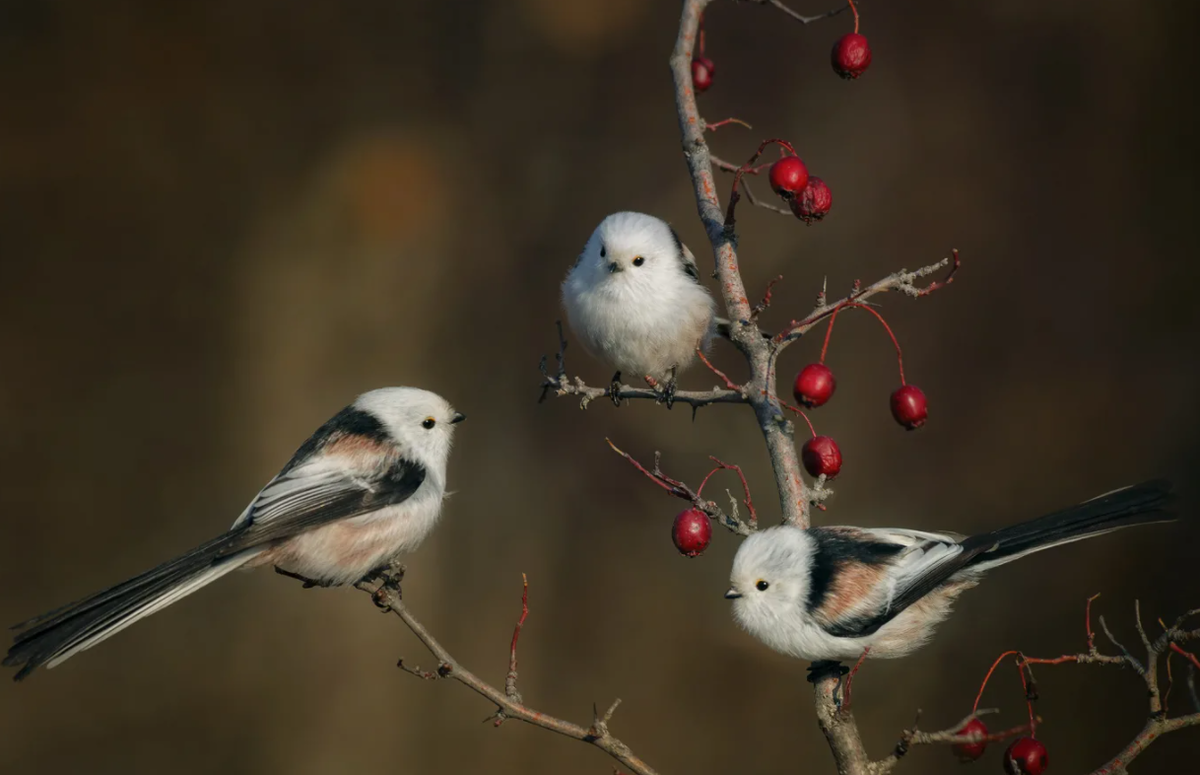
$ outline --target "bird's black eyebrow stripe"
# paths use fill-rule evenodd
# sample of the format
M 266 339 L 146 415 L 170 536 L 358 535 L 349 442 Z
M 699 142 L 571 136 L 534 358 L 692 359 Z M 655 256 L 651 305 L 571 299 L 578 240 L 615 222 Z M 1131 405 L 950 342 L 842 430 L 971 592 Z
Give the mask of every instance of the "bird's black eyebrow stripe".
M 371 413 L 357 408 L 352 405 L 343 409 L 316 430 L 297 450 L 286 466 L 280 471 L 280 475 L 287 473 L 300 462 L 307 458 L 330 441 L 337 434 L 352 434 L 364 437 L 376 442 L 391 442 L 391 437 L 380 421 Z
M 811 571 L 809 592 L 805 607 L 811 613 L 826 601 L 834 580 L 843 566 L 850 561 L 868 565 L 883 565 L 905 548 L 901 545 L 882 542 L 850 536 L 837 529 L 816 527 L 807 531 L 816 544 Z
M 686 260 L 685 251 L 684 246 L 681 239 L 673 227 L 668 226 L 670 232 L 676 247 L 676 254 L 679 261 L 684 272 L 695 281 L 699 282 L 699 277 L 697 267 Z

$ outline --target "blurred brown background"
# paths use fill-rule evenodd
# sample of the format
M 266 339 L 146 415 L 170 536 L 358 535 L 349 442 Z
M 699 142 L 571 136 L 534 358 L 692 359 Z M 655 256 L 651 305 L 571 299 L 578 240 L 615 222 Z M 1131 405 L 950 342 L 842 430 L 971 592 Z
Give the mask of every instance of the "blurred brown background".
M 667 537 L 675 502 L 607 451 L 605 435 L 643 458 L 662 448 L 670 473 L 697 482 L 711 453 L 745 465 L 765 522 L 778 515 L 766 456 L 746 410 L 667 411 L 644 403 L 579 411 L 569 398 L 537 406 L 538 356 L 554 350 L 558 283 L 595 224 L 608 211 L 639 208 L 673 220 L 703 262 L 711 262 L 680 156 L 667 64 L 679 3 L 620 0 L 101 3 L 0 1 L 0 616 L 11 623 L 134 574 L 223 530 L 312 429 L 361 391 L 390 383 L 437 389 L 468 414 L 450 470 L 452 497 L 440 530 L 410 562 L 405 599 L 459 659 L 501 682 L 523 571 L 530 575 L 532 612 L 522 640 L 522 691 L 537 708 L 586 723 L 593 702 L 623 697 L 613 730 L 664 773 L 832 772 L 800 662 L 778 657 L 735 628 L 722 595 L 736 540 L 721 531 L 701 560 L 681 560 Z M 1184 521 L 1048 552 L 1000 571 L 966 599 L 929 648 L 904 661 L 871 663 L 856 683 L 855 704 L 871 750 L 882 756 L 921 707 L 927 726 L 949 725 L 967 712 L 985 668 L 1003 648 L 1049 656 L 1081 648 L 1085 597 L 1129 640 L 1135 596 L 1152 619 L 1199 605 L 1195 468 L 1200 463 L 1196 216 L 1195 3 L 1008 0 L 973 2 L 867 3 L 864 20 L 876 61 L 863 80 L 846 84 L 829 72 L 828 52 L 849 16 L 803 28 L 770 9 L 721 1 L 709 13 L 709 51 L 719 71 L 700 107 L 710 120 L 738 115 L 756 128 L 723 128 L 711 140 L 719 156 L 744 159 L 762 137 L 787 136 L 836 193 L 833 215 L 817 227 L 746 207 L 740 244 L 749 289 L 783 272 L 770 324 L 806 311 L 825 276 L 832 291 L 962 250 L 966 264 L 953 288 L 922 301 L 883 299 L 906 352 L 909 378 L 929 393 L 932 419 L 919 433 L 903 433 L 886 410 L 896 379 L 889 341 L 868 316 L 845 315 L 830 353 L 840 392 L 814 419 L 840 442 L 847 461 L 826 521 L 970 530 L 999 525 L 1154 475 L 1179 481 Z M 429 662 L 409 633 L 354 591 L 310 591 L 262 571 L 229 578 L 57 669 L 0 689 L 0 771 L 7 773 L 611 773 L 611 762 L 592 748 L 512 722 L 498 731 L 478 723 L 492 708 L 456 683 L 423 683 L 393 669 L 397 656 Z M 1056 773 L 1090 771 L 1141 728 L 1143 685 L 1122 671 L 1070 666 L 1041 670 L 1043 730 Z M 1200 753 L 1200 732 L 1168 736 L 1139 761 L 1139 773 L 1189 770 Z M 1014 670 L 1003 671 L 986 701 L 1016 725 L 1023 710 Z M 946 750 L 916 750 L 905 772 L 960 772 Z M 573 348 L 568 367 L 600 385 L 609 373 Z M 816 356 L 818 340 L 788 350 L 782 378 Z M 740 375 L 730 348 L 718 345 L 718 363 Z M 683 384 L 707 388 L 713 378 L 694 370 Z M 997 770 L 998 749 L 976 768 Z

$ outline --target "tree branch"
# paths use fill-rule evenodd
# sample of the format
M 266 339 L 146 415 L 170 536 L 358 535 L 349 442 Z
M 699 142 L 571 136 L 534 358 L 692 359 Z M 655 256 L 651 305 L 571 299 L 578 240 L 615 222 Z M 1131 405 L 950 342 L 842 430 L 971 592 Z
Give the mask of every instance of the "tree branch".
M 595 718 L 589 728 L 556 718 L 530 708 L 515 693 L 515 674 L 513 680 L 513 694 L 490 685 L 462 666 L 451 655 L 413 615 L 402 602 L 399 590 L 399 575 L 388 571 L 377 575 L 378 587 L 364 581 L 355 585 L 357 589 L 369 593 L 376 606 L 398 616 L 438 661 L 437 673 L 426 673 L 420 677 L 437 678 L 450 678 L 461 683 L 497 705 L 496 726 L 505 719 L 516 719 L 595 746 L 610 755 L 635 775 L 657 775 L 656 771 L 634 754 L 629 747 L 609 732 L 608 725 L 619 701 L 615 702 L 604 716 Z M 515 652 L 517 637 L 527 613 L 527 589 L 526 585 L 521 618 L 514 633 L 510 671 L 515 673 Z
M 1000 742 L 1018 735 L 1029 733 L 1031 726 L 1027 724 L 1014 727 L 998 732 L 987 734 L 974 733 L 970 734 L 961 734 L 962 730 L 973 720 L 982 715 L 997 712 L 993 709 L 975 710 L 953 727 L 937 732 L 924 732 L 919 730 L 917 722 L 909 729 L 904 731 L 889 757 L 871 764 L 869 770 L 872 775 L 885 775 L 894 768 L 913 746 L 942 744 L 959 745 L 984 742 L 988 743 Z M 917 712 L 918 723 L 922 712 Z
M 692 181 L 699 215 L 713 249 L 720 292 L 730 324 L 730 339 L 747 360 L 750 370 L 745 399 L 752 405 L 767 446 L 778 491 L 783 522 L 808 527 L 808 505 L 793 436 L 793 425 L 784 415 L 776 399 L 772 369 L 775 348 L 769 340 L 765 340 L 758 326 L 739 271 L 735 235 L 726 226 L 716 189 L 709 150 L 704 137 L 705 122 L 700 118 L 692 84 L 690 65 L 700 26 L 700 16 L 711 0 L 684 0 L 677 39 L 670 61 L 674 81 L 677 113 L 684 155 Z
M 1189 631 L 1183 628 L 1185 621 L 1200 613 L 1200 609 L 1190 611 L 1177 618 L 1173 625 L 1164 627 L 1164 632 L 1153 641 L 1147 636 L 1141 621 L 1140 604 L 1135 604 L 1135 625 L 1146 652 L 1145 663 L 1138 659 L 1116 640 L 1102 617 L 1099 618 L 1101 628 L 1112 644 L 1120 651 L 1121 655 L 1105 655 L 1095 646 L 1095 635 L 1091 626 L 1091 605 L 1097 595 L 1088 599 L 1085 609 L 1085 629 L 1088 648 L 1086 652 L 1047 658 L 1028 657 L 1016 651 L 1005 652 L 998 658 L 986 675 L 976 698 L 977 705 L 995 668 L 1004 657 L 1015 654 L 1022 681 L 1026 688 L 1030 708 L 1031 728 L 1033 724 L 1032 702 L 1037 699 L 1037 691 L 1030 669 L 1030 665 L 1092 664 L 1129 666 L 1141 677 L 1147 688 L 1148 704 L 1148 719 L 1142 731 L 1114 758 L 1094 771 L 1090 775 L 1122 775 L 1130 763 L 1156 739 L 1162 735 L 1186 727 L 1200 725 L 1200 712 L 1168 719 L 1166 707 L 1158 686 L 1158 670 L 1160 658 L 1165 654 L 1184 651 L 1178 644 L 1200 636 L 1200 630 Z
M 1131 761 L 1139 755 L 1156 739 L 1162 735 L 1188 726 L 1200 726 L 1200 712 L 1171 719 L 1149 719 L 1142 730 L 1129 745 L 1108 762 L 1094 771 L 1091 775 L 1123 775 Z
M 548 369 L 547 360 L 544 356 L 538 366 L 543 376 L 541 402 L 552 391 L 557 396 L 573 395 L 580 397 L 580 409 L 586 409 L 591 402 L 599 398 L 613 398 L 613 388 L 590 387 L 579 377 L 569 378 L 565 369 L 565 352 L 567 345 L 560 320 L 558 322 L 559 349 L 556 355 L 557 370 L 553 376 Z M 709 391 L 675 391 L 673 402 L 690 405 L 694 411 L 700 407 L 721 403 L 747 403 L 746 397 L 738 390 L 715 387 Z M 616 387 L 617 400 L 632 399 L 648 399 L 660 403 L 666 400 L 666 394 L 657 388 L 635 388 L 623 384 Z

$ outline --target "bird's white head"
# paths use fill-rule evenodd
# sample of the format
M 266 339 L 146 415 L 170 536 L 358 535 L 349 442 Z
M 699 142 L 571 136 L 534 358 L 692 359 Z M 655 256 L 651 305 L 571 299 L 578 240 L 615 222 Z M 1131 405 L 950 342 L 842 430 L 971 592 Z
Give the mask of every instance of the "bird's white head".
M 606 217 L 595 230 L 586 244 L 575 269 L 587 272 L 593 285 L 610 284 L 619 287 L 646 285 L 660 285 L 671 278 L 685 279 L 683 256 L 690 255 L 670 225 L 657 217 L 635 212 L 619 212 Z
M 781 525 L 756 532 L 743 541 L 735 556 L 730 578 L 730 588 L 725 596 L 733 601 L 734 616 L 740 625 L 764 641 L 769 641 L 771 634 L 785 631 L 787 622 L 803 612 L 811 586 L 811 566 L 816 544 L 803 530 L 789 525 Z
M 435 472 L 444 473 L 451 448 L 455 426 L 465 418 L 442 397 L 429 391 L 408 387 L 389 387 L 370 391 L 359 396 L 352 406 L 374 416 L 402 450 L 427 468 Z

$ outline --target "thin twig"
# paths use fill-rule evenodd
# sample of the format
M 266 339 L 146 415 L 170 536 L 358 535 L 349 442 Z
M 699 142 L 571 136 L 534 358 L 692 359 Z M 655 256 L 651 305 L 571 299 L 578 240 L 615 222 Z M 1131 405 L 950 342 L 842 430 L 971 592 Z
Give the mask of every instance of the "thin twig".
M 458 662 L 409 611 L 402 601 L 394 581 L 386 574 L 382 574 L 378 588 L 362 581 L 355 587 L 368 593 L 377 606 L 398 616 L 439 662 L 438 675 L 458 681 L 497 706 L 497 713 L 504 717 L 519 720 L 595 746 L 608 754 L 635 775 L 657 775 L 655 770 L 634 754 L 629 747 L 610 733 L 608 727 L 615 704 L 605 716 L 601 728 L 592 727 L 586 728 L 568 721 L 562 720 L 533 709 L 479 678 Z
M 862 301 L 880 293 L 895 290 L 915 298 L 924 296 L 953 282 L 954 276 L 961 266 L 961 259 L 957 250 L 952 250 L 952 256 L 913 271 L 901 270 L 863 288 L 856 281 L 855 288 L 846 297 L 835 302 L 819 305 L 803 319 L 793 320 L 774 337 L 780 351 L 823 319 L 849 304 Z M 922 287 L 916 285 L 917 280 L 931 275 L 949 265 L 949 271 L 943 279 Z
M 1108 626 L 1103 616 L 1099 616 L 1099 620 L 1102 630 L 1112 645 L 1122 652 L 1123 658 L 1139 675 L 1145 677 L 1147 673 L 1146 668 L 1115 638 Z
M 750 0 L 761 5 L 768 5 L 781 11 L 802 25 L 806 25 L 835 16 L 843 12 L 849 8 L 849 4 L 843 5 L 817 15 L 811 16 L 805 16 L 800 14 L 789 7 L 779 0 Z
M 770 280 L 767 285 L 762 300 L 751 309 L 751 318 L 755 319 L 763 312 L 770 307 L 772 299 L 772 292 L 775 285 L 783 280 L 783 275 L 781 274 Z
M 722 380 L 726 388 L 731 391 L 737 391 L 740 395 L 744 393 L 744 387 L 734 382 L 722 371 L 717 368 L 711 363 L 702 350 L 697 349 L 696 353 L 704 365 L 715 375 Z
M 794 214 L 789 208 L 782 208 L 759 199 L 753 192 L 747 180 L 741 180 L 741 187 L 751 205 L 772 211 L 787 216 L 794 216 Z
M 624 458 L 639 471 L 675 497 L 689 502 L 696 508 L 727 529 L 739 535 L 748 535 L 755 529 L 735 514 L 727 514 L 714 502 L 703 498 L 698 491 L 693 490 L 682 482 L 667 476 L 661 470 L 659 452 L 655 453 L 653 470 L 648 469 L 633 457 L 616 446 L 609 438 L 604 439 L 616 453 Z
M 1026 724 L 987 734 L 974 733 L 962 734 L 962 730 L 972 721 L 982 715 L 996 712 L 995 708 L 975 710 L 952 727 L 936 732 L 924 732 L 919 729 L 916 721 L 911 728 L 904 731 L 889 757 L 871 764 L 869 769 L 870 775 L 885 775 L 892 770 L 914 745 L 937 745 L 941 744 L 956 745 L 999 742 L 1020 735 L 1030 733 L 1030 725 Z M 917 722 L 921 715 L 918 710 Z
M 718 466 L 718 470 L 733 470 L 738 476 L 742 485 L 745 498 L 743 502 L 747 509 L 749 514 L 748 523 L 750 530 L 756 529 L 758 523 L 756 511 L 751 496 L 749 485 L 741 467 L 734 464 L 728 464 L 713 456 L 709 458 Z
M 529 588 L 526 574 L 522 573 L 523 586 L 522 591 L 522 610 L 519 618 L 515 625 L 510 647 L 510 657 L 509 668 L 505 682 L 505 694 L 511 700 L 518 703 L 522 702 L 522 697 L 517 689 L 518 671 L 517 648 L 519 637 L 529 613 L 528 600 L 528 592 Z M 496 726 L 500 725 L 504 719 L 499 713 L 496 722 Z
M 748 123 L 740 119 L 734 117 L 730 117 L 713 123 L 706 123 L 705 125 L 706 131 L 715 131 L 719 128 L 731 124 L 737 124 L 742 126 L 747 129 L 752 129 L 752 126 Z

